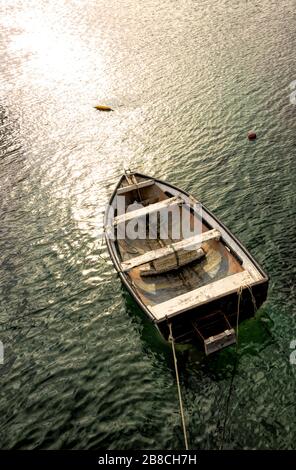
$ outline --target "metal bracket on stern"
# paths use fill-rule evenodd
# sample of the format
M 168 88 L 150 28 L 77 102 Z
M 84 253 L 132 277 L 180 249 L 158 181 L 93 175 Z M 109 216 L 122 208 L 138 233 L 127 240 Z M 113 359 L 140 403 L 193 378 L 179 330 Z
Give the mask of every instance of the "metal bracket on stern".
M 220 350 L 226 347 L 236 343 L 236 337 L 235 330 L 231 326 L 227 318 L 224 313 L 220 311 L 216 311 L 206 316 L 196 320 L 192 321 L 193 328 L 199 339 L 203 342 L 204 346 L 205 354 L 208 355 L 212 353 Z

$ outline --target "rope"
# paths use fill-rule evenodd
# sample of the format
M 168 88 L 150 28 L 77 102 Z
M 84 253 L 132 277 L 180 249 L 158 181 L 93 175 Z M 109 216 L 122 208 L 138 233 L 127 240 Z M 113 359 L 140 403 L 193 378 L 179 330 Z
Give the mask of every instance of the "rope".
M 230 400 L 233 388 L 234 378 L 236 373 L 238 361 L 238 328 L 239 322 L 240 304 L 242 292 L 242 288 L 241 286 L 238 290 L 238 303 L 237 308 L 236 329 L 236 356 L 232 373 L 229 390 L 226 403 L 226 408 L 224 421 L 221 441 L 220 450 L 223 450 L 224 442 L 225 438 L 225 434 L 228 417 Z
M 179 378 L 177 360 L 175 350 L 175 346 L 174 339 L 172 333 L 172 326 L 170 322 L 169 325 L 169 331 L 170 329 L 169 340 L 172 345 L 173 356 L 174 360 L 175 371 L 177 384 L 179 401 L 181 419 L 183 431 L 185 445 L 185 449 L 188 450 L 188 446 L 187 433 L 185 419 L 183 405 Z
M 101 250 L 105 242 L 105 235 L 104 237 L 105 232 L 105 228 L 104 226 L 103 234 L 101 239 L 101 243 L 100 248 Z M 104 258 L 98 251 L 98 255 L 101 260 L 108 264 L 108 262 L 106 258 Z
M 178 253 L 176 249 L 175 249 L 173 244 L 170 245 L 170 246 L 173 250 L 176 260 L 177 264 L 177 267 L 181 266 L 180 265 L 180 261 Z
M 238 335 L 239 323 L 240 307 L 240 303 L 243 290 L 243 286 L 240 286 L 237 293 L 238 295 L 237 311 L 236 324 L 236 353 L 238 353 Z
M 234 365 L 231 378 L 229 390 L 226 403 L 226 408 L 224 421 L 223 426 L 220 450 L 223 450 L 225 435 L 226 428 L 228 417 L 230 400 L 233 389 L 234 379 L 236 373 L 238 362 L 239 340 L 239 333 L 238 335 L 239 328 L 239 324 L 240 306 L 243 289 L 248 289 L 249 291 L 254 308 L 254 314 L 256 313 L 257 309 L 256 301 L 251 288 L 248 284 L 240 286 L 237 292 L 238 298 L 237 308 L 236 327 L 236 356 Z

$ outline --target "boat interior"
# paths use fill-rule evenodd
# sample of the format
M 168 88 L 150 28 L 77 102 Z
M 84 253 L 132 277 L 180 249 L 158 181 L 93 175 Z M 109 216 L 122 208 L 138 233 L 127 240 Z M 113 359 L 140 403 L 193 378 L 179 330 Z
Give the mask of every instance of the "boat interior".
M 237 289 L 242 285 L 248 284 L 259 278 L 260 274 L 245 256 L 226 242 L 219 226 L 214 227 L 204 210 L 201 215 L 192 208 L 196 200 L 180 190 L 164 183 L 136 174 L 128 173 L 122 178 L 113 201 L 115 210 L 113 224 L 116 230 L 116 239 L 115 244 L 122 271 L 128 276 L 141 301 L 145 304 L 156 321 L 162 320 L 164 316 L 172 315 L 221 295 L 228 289 Z M 175 218 L 169 215 L 175 211 L 181 217 L 181 210 L 188 210 L 188 218 L 192 231 L 195 223 L 200 222 L 200 235 L 184 236 L 182 223 L 177 238 L 174 229 Z M 128 237 L 127 226 L 131 221 L 135 230 L 143 236 L 137 237 Z M 124 208 L 119 212 L 118 196 L 124 196 Z M 161 210 L 169 208 L 168 216 L 162 217 Z

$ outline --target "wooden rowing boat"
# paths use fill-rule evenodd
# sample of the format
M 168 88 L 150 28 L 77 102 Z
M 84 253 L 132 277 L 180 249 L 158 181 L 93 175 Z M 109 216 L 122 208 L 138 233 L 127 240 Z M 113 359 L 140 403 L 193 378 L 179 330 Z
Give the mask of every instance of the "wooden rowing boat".
M 205 353 L 209 354 L 234 343 L 236 339 L 235 330 L 236 323 L 254 315 L 255 311 L 266 300 L 268 285 L 268 276 L 244 247 L 216 217 L 192 196 L 180 189 L 166 182 L 137 173 L 128 172 L 121 177 L 110 199 L 104 222 L 107 247 L 115 267 L 123 283 L 141 308 L 156 325 L 166 340 L 169 336 L 169 323 L 171 323 L 175 341 L 182 342 L 191 341 L 193 337 L 197 337 L 203 346 Z M 176 220 L 183 220 L 184 213 L 188 230 L 198 226 L 198 231 L 191 231 L 189 236 L 184 234 L 186 227 L 180 223 L 176 230 Z

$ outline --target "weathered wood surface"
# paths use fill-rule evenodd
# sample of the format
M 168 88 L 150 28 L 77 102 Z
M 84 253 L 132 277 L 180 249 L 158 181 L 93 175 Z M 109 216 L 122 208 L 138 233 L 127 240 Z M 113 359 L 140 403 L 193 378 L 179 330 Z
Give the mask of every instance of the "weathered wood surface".
M 135 218 L 138 218 L 145 215 L 162 210 L 162 209 L 174 206 L 183 203 L 183 199 L 178 196 L 174 196 L 174 197 L 166 199 L 157 203 L 144 207 L 137 209 L 133 211 L 127 212 L 114 218 L 113 224 L 116 225 L 123 222 L 126 222 Z
M 127 271 L 133 268 L 155 260 L 160 259 L 174 253 L 184 249 L 190 251 L 188 250 L 198 249 L 201 243 L 214 239 L 218 241 L 220 237 L 220 233 L 217 229 L 213 229 L 180 241 L 171 244 L 165 247 L 155 250 L 149 251 L 140 256 L 138 256 L 123 262 L 121 266 L 122 271 Z
M 199 248 L 192 251 L 188 251 L 182 250 L 166 256 L 162 258 L 152 261 L 154 262 L 144 264 L 140 269 L 141 276 L 148 276 L 166 273 L 176 269 L 178 269 L 203 257 L 205 253 L 203 249 Z
M 154 180 L 149 179 L 149 180 L 144 181 L 133 184 L 128 185 L 117 189 L 117 195 L 120 195 L 125 194 L 134 190 L 136 190 L 154 185 Z
M 235 331 L 232 327 L 231 329 L 227 329 L 224 331 L 216 335 L 212 336 L 211 336 L 204 341 L 204 346 L 206 355 L 208 355 L 212 353 L 220 350 L 226 347 L 236 343 L 236 338 Z
M 181 295 L 174 297 L 169 300 L 153 306 L 147 306 L 157 321 L 158 320 L 166 319 L 166 316 L 170 316 L 187 310 L 208 302 L 217 297 L 220 297 L 235 292 L 241 287 L 252 284 L 254 282 L 252 277 L 247 270 L 242 272 L 236 273 L 214 282 L 193 290 Z

